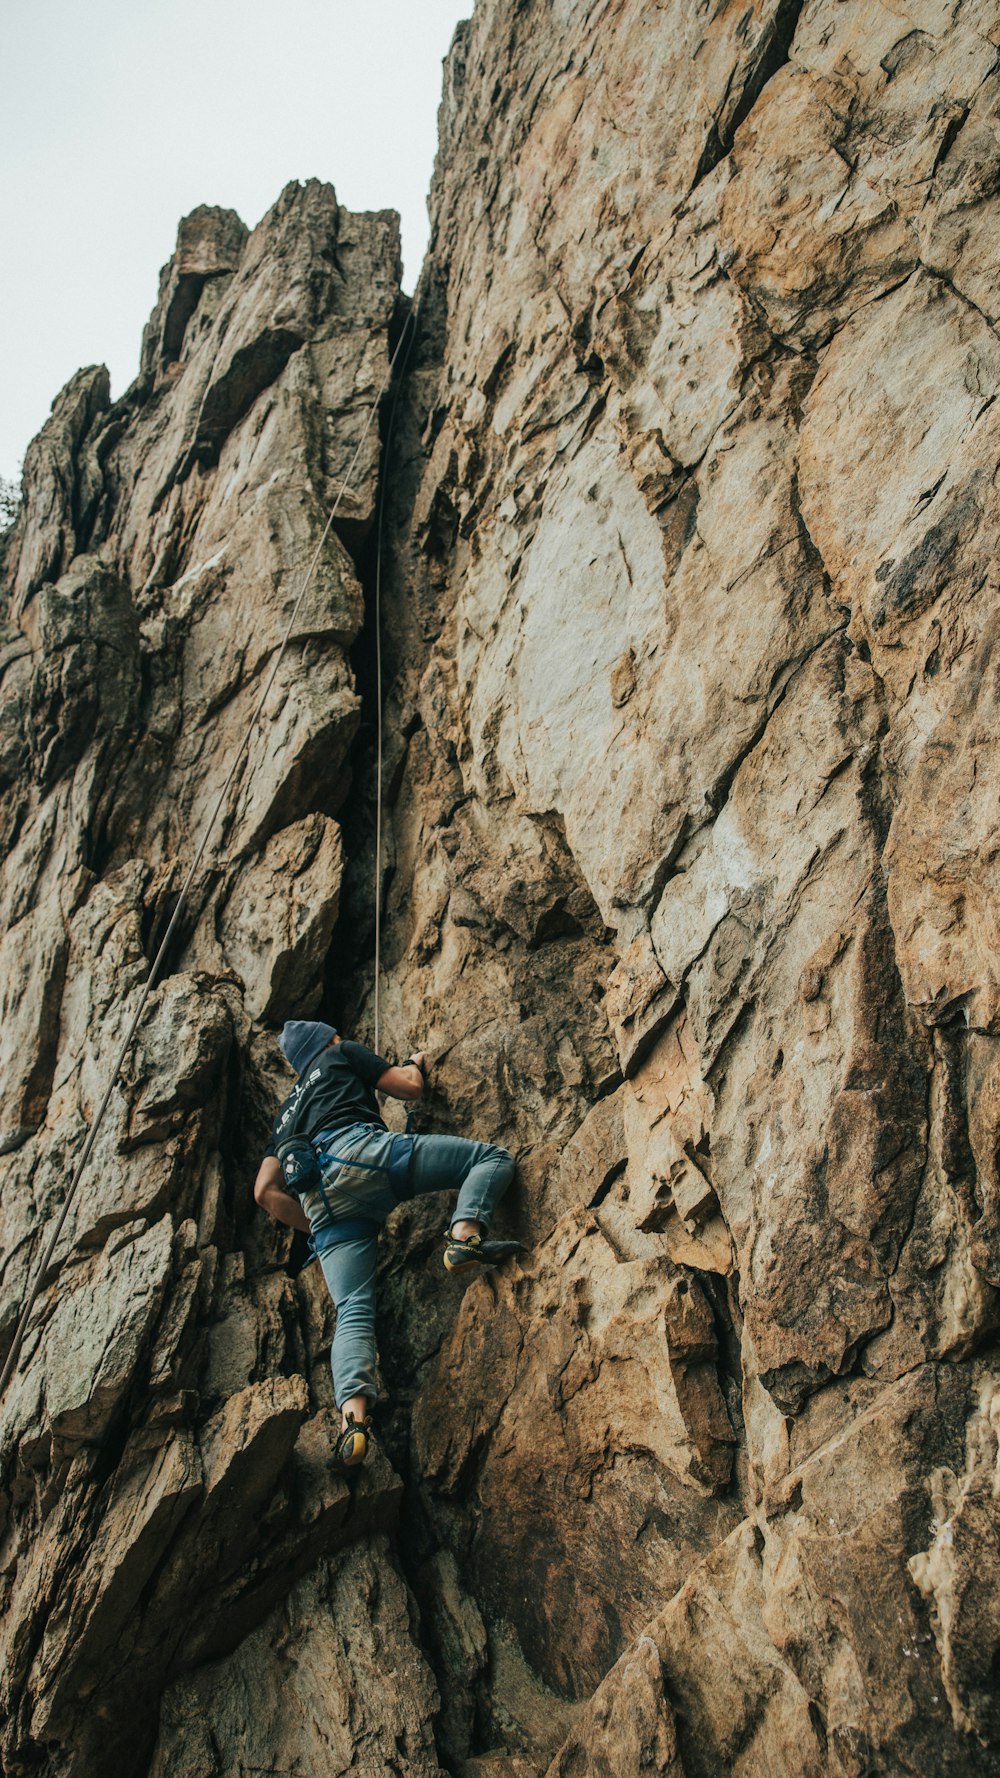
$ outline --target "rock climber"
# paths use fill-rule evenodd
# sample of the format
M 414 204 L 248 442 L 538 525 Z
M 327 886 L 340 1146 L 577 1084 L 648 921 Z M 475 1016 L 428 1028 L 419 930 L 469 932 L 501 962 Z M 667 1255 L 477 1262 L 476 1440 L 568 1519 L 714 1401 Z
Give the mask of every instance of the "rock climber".
M 457 1189 L 457 1205 L 444 1238 L 443 1264 L 451 1273 L 470 1272 L 519 1252 L 521 1243 L 487 1238 L 494 1209 L 513 1176 L 514 1159 L 505 1148 L 446 1135 L 390 1133 L 380 1113 L 376 1092 L 407 1102 L 420 1098 L 428 1071 L 422 1051 L 395 1065 L 321 1021 L 288 1020 L 278 1044 L 299 1079 L 274 1119 L 272 1142 L 259 1168 L 254 1189 L 255 1201 L 280 1222 L 309 1235 L 337 1311 L 331 1362 L 342 1427 L 329 1465 L 343 1475 L 361 1465 L 367 1453 L 376 1388 L 375 1307 L 376 1245 L 379 1228 L 396 1204 L 423 1192 Z

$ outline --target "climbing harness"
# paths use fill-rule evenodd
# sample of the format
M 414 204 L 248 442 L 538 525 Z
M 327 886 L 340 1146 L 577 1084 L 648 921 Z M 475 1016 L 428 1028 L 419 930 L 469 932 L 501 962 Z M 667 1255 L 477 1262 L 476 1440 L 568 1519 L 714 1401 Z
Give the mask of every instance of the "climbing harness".
M 386 1174 L 391 1191 L 399 1202 L 410 1196 L 412 1161 L 415 1137 L 408 1133 L 392 1133 L 390 1140 L 389 1158 L 385 1167 L 324 1151 L 323 1144 L 334 1139 L 330 1133 L 321 1133 L 315 1139 L 320 1170 L 329 1165 L 338 1164 L 344 1167 Z M 324 1194 L 324 1205 L 329 1208 Z
M 0 1396 L 6 1388 L 19 1357 L 30 1317 L 51 1263 L 120 1074 L 184 908 L 226 800 L 245 759 L 274 684 L 317 565 L 384 394 L 391 383 L 397 360 L 409 335 L 404 365 L 408 358 L 417 312 L 415 304 L 409 311 L 384 376 L 366 416 L 358 442 L 291 611 L 270 672 L 207 823 L 164 934 L 143 985 L 139 1001 L 116 1059 L 105 1093 L 90 1128 L 51 1237 L 27 1293 L 0 1378 Z M 377 703 L 379 782 L 377 797 L 377 822 L 381 822 L 382 711 L 380 625 L 380 575 L 377 570 L 376 588 L 377 664 L 379 678 Z M 186 466 L 195 447 L 205 400 L 203 392 L 191 444 L 180 460 Z M 376 1030 L 377 1034 L 378 951 L 378 895 L 376 901 Z M 380 486 L 378 547 L 381 551 L 381 523 L 384 489 Z M 398 391 L 397 385 L 387 431 L 387 444 Z M 380 833 L 376 850 L 380 861 Z
M 325 1173 L 332 1166 L 384 1175 L 397 1204 L 412 1196 L 412 1163 L 415 1137 L 409 1132 L 409 1117 L 407 1132 L 391 1134 L 388 1161 L 382 1166 L 334 1152 L 326 1147 L 337 1140 L 334 1132 L 322 1132 L 313 1139 L 291 1138 L 278 1146 L 277 1157 L 287 1188 L 300 1198 L 310 1191 L 319 1195 L 330 1222 L 310 1234 L 309 1243 L 313 1253 L 319 1255 L 344 1241 L 377 1236 L 380 1225 L 376 1219 L 366 1217 L 338 1218 L 327 1196 Z

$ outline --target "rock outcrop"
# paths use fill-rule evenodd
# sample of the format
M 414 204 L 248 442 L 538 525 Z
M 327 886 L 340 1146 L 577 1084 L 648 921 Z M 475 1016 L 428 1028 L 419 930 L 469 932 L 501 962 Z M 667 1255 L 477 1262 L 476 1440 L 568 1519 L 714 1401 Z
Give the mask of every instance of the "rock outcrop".
M 371 1708 L 327 1670 L 324 1680 L 345 1721 L 329 1720 L 315 1747 L 346 1771 L 362 1731 L 373 1750 L 409 1749 L 415 1770 L 434 1772 L 434 1680 L 414 1645 L 391 1543 L 401 1484 L 382 1459 L 353 1496 L 324 1468 L 335 1420 L 328 1357 L 332 1315 L 316 1268 L 290 1275 L 288 1238 L 259 1224 L 246 1184 L 280 1083 L 262 1025 L 318 1004 L 344 864 L 339 821 L 360 707 L 348 654 L 364 616 L 358 566 L 375 513 L 378 428 L 363 436 L 400 318 L 398 228 L 395 215 L 350 216 L 316 183 L 289 188 L 251 236 L 231 212 L 198 211 L 183 224 L 144 343 L 140 380 L 112 407 L 105 372 L 80 372 L 27 455 L 25 503 L 7 552 L 11 591 L 4 652 L 3 1322 L 7 1340 L 175 899 L 250 718 L 340 484 L 362 440 L 342 523 L 328 535 L 251 751 L 252 773 L 234 784 L 175 946 L 106 1118 L 3 1407 L 5 1769 L 193 1773 L 209 1737 L 230 1758 L 227 1722 L 205 1729 L 195 1688 L 218 1669 L 230 1717 L 241 1686 L 277 1682 L 289 1629 L 343 1593 L 355 1626 L 339 1662 L 371 1663 Z M 408 1667 L 406 1703 L 387 1704 L 373 1643 Z M 279 1757 L 284 1731 L 271 1707 L 255 1729 L 230 1725 L 233 1760 L 254 1733 Z
M 380 443 L 372 432 L 95 1155 L 2 1409 L 4 1762 L 11 1772 L 86 1778 L 112 1755 L 126 1777 L 217 1778 L 251 1769 L 566 1778 L 988 1774 L 998 1761 L 1000 1369 L 995 729 L 1000 28 L 984 0 L 753 0 L 742 6 L 480 3 L 447 61 L 430 246 Z M 8 1335 L 144 977 L 404 323 L 394 217 L 348 217 L 326 186 L 291 187 L 252 236 L 232 213 L 202 210 L 182 224 L 131 391 L 112 407 L 103 371 L 80 372 L 29 453 L 3 633 L 2 1321 Z M 323 1469 L 333 1418 L 323 1281 L 253 1209 L 249 1186 L 281 1075 L 273 1027 L 316 1010 L 373 1039 L 372 529 L 381 476 L 386 737 L 380 1046 L 430 1050 L 429 1124 L 508 1141 L 520 1165 L 504 1218 L 529 1245 L 523 1261 L 466 1286 L 439 1272 L 443 1201 L 404 1205 L 382 1247 L 383 1447 L 352 1495 Z

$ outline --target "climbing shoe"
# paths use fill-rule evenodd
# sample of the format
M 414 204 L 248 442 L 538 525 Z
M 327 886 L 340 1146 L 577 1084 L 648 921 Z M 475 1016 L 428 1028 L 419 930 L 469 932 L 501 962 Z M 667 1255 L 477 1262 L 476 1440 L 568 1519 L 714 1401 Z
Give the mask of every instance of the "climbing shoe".
M 524 1250 L 522 1243 L 512 1240 L 500 1240 L 473 1236 L 465 1238 L 456 1237 L 450 1231 L 446 1234 L 443 1264 L 447 1270 L 455 1273 L 497 1264 L 509 1257 Z
M 366 1416 L 360 1423 L 349 1413 L 346 1425 L 338 1437 L 333 1453 L 328 1461 L 328 1467 L 338 1475 L 347 1476 L 362 1464 L 366 1456 L 372 1431 L 371 1416 Z

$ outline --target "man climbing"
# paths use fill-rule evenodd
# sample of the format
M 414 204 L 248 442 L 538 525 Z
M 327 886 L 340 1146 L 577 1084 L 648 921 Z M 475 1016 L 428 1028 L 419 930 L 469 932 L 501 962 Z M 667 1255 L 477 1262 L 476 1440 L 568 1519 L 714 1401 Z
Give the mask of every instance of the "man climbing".
M 521 1250 L 518 1242 L 487 1239 L 493 1211 L 513 1176 L 514 1159 L 505 1148 L 443 1135 L 391 1134 L 380 1115 L 376 1091 L 407 1102 L 419 1099 L 427 1075 L 422 1052 L 395 1066 L 358 1043 L 343 1039 L 333 1026 L 315 1021 L 288 1021 L 279 1045 L 299 1079 L 274 1120 L 272 1143 L 258 1171 L 254 1189 L 255 1201 L 282 1223 L 310 1235 L 337 1312 L 331 1362 L 342 1427 L 330 1465 L 342 1474 L 356 1468 L 367 1455 L 375 1390 L 375 1306 L 376 1244 L 379 1228 L 396 1204 L 422 1192 L 457 1189 L 457 1207 L 445 1236 L 443 1264 L 451 1272 L 475 1271 Z

